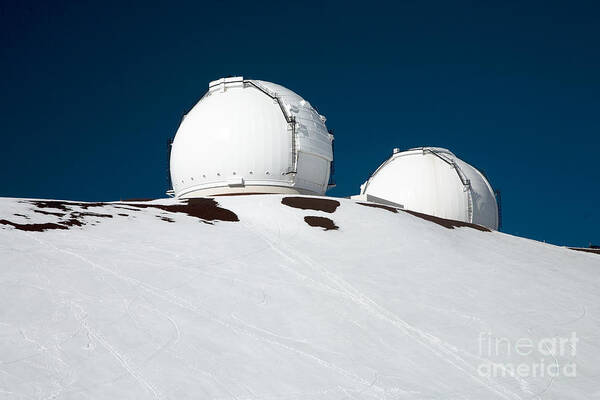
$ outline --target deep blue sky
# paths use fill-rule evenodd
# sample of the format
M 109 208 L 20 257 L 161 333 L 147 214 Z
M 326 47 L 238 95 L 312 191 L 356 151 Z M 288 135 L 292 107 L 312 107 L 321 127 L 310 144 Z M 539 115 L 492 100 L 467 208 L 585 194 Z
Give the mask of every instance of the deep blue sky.
M 592 3 L 512 2 L 404 2 L 391 3 L 259 2 L 76 2 L 70 3 L 5 1 L 0 2 L 0 126 L 2 130 L 1 196 L 102 200 L 163 196 L 166 188 L 166 140 L 175 133 L 181 116 L 205 93 L 209 81 L 229 74 L 277 82 L 301 94 L 328 117 L 328 127 L 335 130 L 337 188 L 328 193 L 335 196 L 352 195 L 395 147 L 443 146 L 487 173 L 493 185 L 503 192 L 504 232 L 560 244 L 588 246 L 589 242 L 600 244 L 600 171 L 598 164 L 600 141 L 600 9 Z

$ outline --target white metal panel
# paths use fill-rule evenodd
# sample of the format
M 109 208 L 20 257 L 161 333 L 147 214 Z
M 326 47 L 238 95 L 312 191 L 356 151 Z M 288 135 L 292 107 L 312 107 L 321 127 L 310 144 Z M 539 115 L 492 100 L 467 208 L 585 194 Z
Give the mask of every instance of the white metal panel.
M 321 115 L 313 108 L 309 102 L 305 100 L 297 94 L 282 86 L 273 83 L 262 81 L 253 81 L 260 84 L 279 97 L 282 101 L 287 111 L 296 118 L 296 127 L 298 151 L 314 154 L 331 162 L 333 159 L 331 140 L 326 126 Z
M 498 215 L 498 207 L 495 195 L 493 189 L 487 180 L 479 170 L 459 159 L 455 157 L 455 161 L 461 168 L 467 176 L 471 184 L 471 193 L 473 205 L 473 213 L 472 222 L 481 225 L 497 229 L 499 224 Z
M 296 177 L 296 184 L 318 193 L 324 193 L 327 188 L 329 178 L 329 174 L 323 174 L 323 171 L 329 171 L 329 163 L 326 159 L 302 152 L 298 152 L 298 160 L 297 169 L 302 173 L 298 173 Z
M 282 186 L 300 192 L 319 194 L 325 193 L 329 176 L 329 163 L 332 159 L 331 138 L 323 121 L 315 110 L 298 95 L 282 86 L 262 81 L 246 81 L 241 77 L 219 79 L 210 83 L 208 92 L 182 121 L 173 143 L 171 157 L 171 173 L 174 191 L 179 198 L 207 194 L 219 194 L 219 188 L 223 188 L 223 193 L 230 193 L 232 187 L 239 187 L 241 192 L 252 191 L 252 187 L 258 187 L 264 192 L 266 187 L 273 186 L 273 192 L 281 192 Z M 300 151 L 314 156 L 303 159 L 301 169 L 297 157 Z M 290 122 L 290 116 L 296 117 L 295 127 Z M 233 186 L 229 182 L 244 182 Z M 297 139 L 293 140 L 294 130 Z

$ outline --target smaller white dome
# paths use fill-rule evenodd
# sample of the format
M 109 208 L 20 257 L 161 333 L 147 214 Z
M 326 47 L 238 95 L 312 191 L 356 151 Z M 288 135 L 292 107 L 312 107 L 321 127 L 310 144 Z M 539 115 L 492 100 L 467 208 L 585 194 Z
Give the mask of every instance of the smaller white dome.
M 432 147 L 421 147 L 402 152 L 395 150 L 392 157 L 383 163 L 361 187 L 361 195 L 368 195 L 401 205 L 407 209 L 443 218 L 478 224 L 493 229 L 498 229 L 499 221 L 498 206 L 493 189 L 482 173 L 472 166 L 457 157 L 447 149 Z

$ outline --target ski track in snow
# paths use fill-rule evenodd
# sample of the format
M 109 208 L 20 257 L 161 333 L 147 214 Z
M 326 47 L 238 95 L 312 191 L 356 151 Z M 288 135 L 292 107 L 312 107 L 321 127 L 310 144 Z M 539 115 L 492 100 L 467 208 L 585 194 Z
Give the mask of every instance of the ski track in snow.
M 360 292 L 343 279 L 329 271 L 326 267 L 316 262 L 306 255 L 296 251 L 282 241 L 274 242 L 265 235 L 255 233 L 271 246 L 273 250 L 296 265 L 299 259 L 308 267 L 318 272 L 339 289 L 331 288 L 333 292 L 341 291 L 348 298 L 365 309 L 378 318 L 385 320 L 401 330 L 405 334 L 424 346 L 433 353 L 497 395 L 504 399 L 522 399 L 522 397 L 500 384 L 482 379 L 468 362 L 458 355 L 454 348 L 440 339 L 407 323 Z M 470 356 L 478 357 L 469 353 Z M 259 230 L 251 230 L 257 232 Z
M 475 351 L 458 336 L 463 327 L 471 333 L 486 329 L 516 337 L 529 317 L 540 335 L 528 328 L 529 337 L 561 333 L 571 326 L 579 328 L 589 352 L 597 354 L 599 336 L 593 334 L 597 311 L 592 268 L 597 256 L 573 252 L 574 264 L 582 269 L 589 282 L 568 285 L 548 305 L 520 307 L 520 299 L 539 300 L 550 297 L 552 287 L 575 275 L 574 269 L 559 272 L 560 263 L 551 261 L 555 253 L 562 262 L 570 262 L 556 247 L 495 233 L 425 229 L 428 222 L 393 216 L 406 224 L 386 231 L 423 234 L 424 247 L 443 243 L 437 255 L 450 255 L 463 279 L 481 265 L 488 274 L 506 257 L 509 276 L 503 287 L 523 283 L 521 290 L 547 286 L 540 295 L 517 296 L 498 314 L 467 307 L 481 276 L 466 280 L 469 293 L 455 302 L 443 303 L 444 295 L 422 305 L 447 318 L 442 321 L 452 329 L 446 336 L 431 317 L 411 315 L 409 309 L 395 304 L 419 292 L 388 298 L 371 289 L 379 280 L 363 285 L 358 274 L 320 260 L 319 251 L 309 252 L 310 246 L 326 245 L 330 237 L 339 252 L 348 236 L 354 244 L 362 237 L 356 230 L 368 226 L 365 219 L 371 212 L 379 218 L 388 216 L 359 206 L 355 211 L 346 199 L 334 217 L 341 230 L 326 233 L 306 225 L 299 210 L 270 209 L 279 198 L 266 197 L 255 205 L 238 199 L 222 199 L 242 218 L 234 224 L 192 225 L 185 215 L 173 224 L 161 224 L 160 228 L 199 236 L 179 247 L 177 236 L 164 241 L 143 235 L 122 245 L 114 230 L 88 227 L 45 234 L 6 230 L 16 242 L 3 250 L 19 256 L 2 283 L 12 290 L 29 287 L 40 300 L 51 299 L 52 314 L 30 326 L 0 321 L 0 325 L 22 348 L 5 352 L 13 359 L 0 359 L 0 397 L 47 399 L 98 396 L 113 390 L 144 398 L 174 398 L 169 385 L 178 382 L 174 376 L 161 376 L 163 369 L 175 373 L 180 370 L 191 377 L 190 387 L 201 391 L 206 385 L 211 400 L 277 400 L 339 398 L 362 399 L 457 399 L 496 398 L 508 400 L 558 398 L 557 392 L 575 398 L 588 388 L 592 394 L 599 393 L 590 369 L 594 357 L 583 353 L 581 387 L 564 379 L 537 380 L 520 376 L 504 367 L 505 379 L 485 377 L 477 373 L 477 364 L 493 362 Z M 301 376 L 282 370 L 283 382 L 269 382 L 268 370 L 256 372 L 260 380 L 251 382 L 252 373 L 232 368 L 228 356 L 217 355 L 220 347 L 233 349 L 232 362 L 246 357 L 278 372 L 272 361 L 288 360 Z M 332 301 L 331 309 L 316 317 L 306 316 L 319 302 L 297 311 L 282 306 L 305 300 Z M 466 248 L 482 245 L 473 262 L 461 269 L 462 258 L 451 253 L 466 237 Z M 138 220 L 126 220 L 134 233 L 154 223 L 154 215 L 140 213 Z M 53 316 L 69 328 L 44 338 L 45 321 Z M 353 324 L 337 344 L 318 336 L 341 329 Z M 88 375 L 105 358 L 104 375 L 96 382 L 77 369 L 80 365 Z M 581 302 L 568 301 L 553 318 L 553 308 L 582 288 Z M 51 274 L 57 259 L 61 278 L 75 270 L 74 281 L 56 281 Z M 507 255 L 513 249 L 535 252 L 525 261 Z M 382 233 L 382 254 L 394 254 L 393 245 Z M 314 335 L 302 323 L 324 322 L 324 328 Z M 449 280 L 421 291 L 427 295 L 458 280 Z M 375 346 L 360 342 L 355 353 L 352 348 L 354 338 L 372 338 Z M 336 310 L 359 310 L 339 323 Z M 229 290 L 239 291 L 222 308 L 218 303 Z M 383 261 L 374 267 L 400 282 Z M 540 276 L 539 284 L 531 281 L 527 261 Z M 283 321 L 289 329 L 279 329 L 267 316 L 275 310 L 274 321 Z M 137 334 L 141 339 L 139 349 L 125 344 Z M 390 337 L 410 345 L 398 352 Z M 496 294 L 482 289 L 488 303 L 492 305 Z M 86 285 L 100 284 L 102 290 L 86 292 Z M 556 367 L 564 357 L 550 352 Z M 483 265 L 483 257 L 491 255 L 495 264 Z M 386 354 L 401 354 L 402 360 L 385 359 Z M 115 258 L 103 253 L 115 245 Z M 423 271 L 424 280 L 432 277 L 433 271 Z M 32 248 L 24 237 L 42 246 Z M 265 270 L 265 276 L 244 275 Z M 363 247 L 369 251 L 378 252 L 379 247 Z M 231 254 L 227 254 L 229 239 L 233 245 Z M 31 386 L 25 394 L 16 388 Z M 111 298 L 103 305 L 105 290 Z M 206 353 L 215 359 L 196 358 Z M 382 294 L 394 289 L 383 285 Z M 22 264 L 27 275 L 16 269 Z M 108 224 L 126 223 L 112 219 Z M 90 357 L 77 364 L 79 357 Z M 380 365 L 375 358 L 384 356 Z
M 154 386 L 128 361 L 126 356 L 122 354 L 107 340 L 102 335 L 100 332 L 90 327 L 86 321 L 87 315 L 81 305 L 73 303 L 73 306 L 79 310 L 80 314 L 74 313 L 78 321 L 88 334 L 93 338 L 113 356 L 121 365 L 140 385 L 148 390 L 156 400 L 161 398 L 161 397 Z
M 266 338 L 259 330 L 252 330 L 241 325 L 235 326 L 214 315 L 207 310 L 200 308 L 177 296 L 149 285 L 136 279 L 125 276 L 111 269 L 94 262 L 79 254 L 72 251 L 62 249 L 50 243 L 33 238 L 37 241 L 57 251 L 79 259 L 96 269 L 103 271 L 134 286 L 139 287 L 156 296 L 170 303 L 187 310 L 193 312 L 236 332 L 244 334 L 258 340 L 280 347 L 309 359 L 324 367 L 336 372 L 345 377 L 355 381 L 361 385 L 377 391 L 381 394 L 385 393 L 385 389 L 374 384 L 368 380 L 349 371 L 314 355 L 285 344 L 273 339 Z M 115 349 L 99 334 L 90 329 L 83 319 L 78 320 L 87 332 L 119 361 L 126 371 L 150 392 L 154 398 L 160 398 L 156 389 L 135 369 L 129 363 L 126 358 Z
M 144 376 L 132 366 L 125 356 L 118 351 L 109 341 L 104 338 L 100 332 L 90 327 L 86 320 L 87 314 L 81 305 L 71 300 L 71 306 L 75 308 L 80 312 L 73 312 L 74 316 L 86 333 L 110 353 L 121 365 L 139 384 L 150 392 L 155 399 L 160 399 L 161 397 L 154 386 L 144 378 Z M 28 233 L 29 237 L 38 242 L 57 251 L 79 259 L 95 268 L 105 271 L 111 271 L 112 274 L 122 279 L 127 279 L 115 272 L 101 266 L 74 252 L 62 249 L 46 241 L 44 241 Z

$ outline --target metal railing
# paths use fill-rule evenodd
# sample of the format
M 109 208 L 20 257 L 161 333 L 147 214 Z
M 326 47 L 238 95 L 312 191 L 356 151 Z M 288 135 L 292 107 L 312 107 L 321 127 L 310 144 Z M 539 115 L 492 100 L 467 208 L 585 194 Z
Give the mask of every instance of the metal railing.
M 329 187 L 331 188 L 336 186 L 335 179 L 335 139 L 331 139 L 332 153 L 332 160 L 330 163 L 330 173 L 329 177 L 328 186 Z M 334 131 L 332 130 L 328 130 L 329 134 L 333 137 Z
M 276 101 L 283 114 L 286 121 L 291 128 L 291 165 L 286 174 L 295 174 L 297 171 L 297 160 L 296 137 L 296 117 L 288 114 L 282 101 L 277 95 L 272 93 L 267 89 L 256 83 L 250 80 L 244 80 L 242 83 L 247 84 L 252 86 L 266 95 L 272 99 Z
M 422 148 L 423 154 L 428 153 L 432 154 L 451 166 L 457 173 L 464 187 L 464 189 L 467 193 L 467 213 L 469 222 L 473 222 L 473 202 L 471 190 L 472 190 L 471 184 L 469 179 L 465 176 L 463 172 L 457 163 L 452 159 L 438 152 L 434 149 L 426 148 Z
M 498 229 L 499 231 L 502 227 L 502 201 L 501 192 L 499 189 L 495 189 L 494 192 L 495 197 L 497 205 L 498 215 Z

